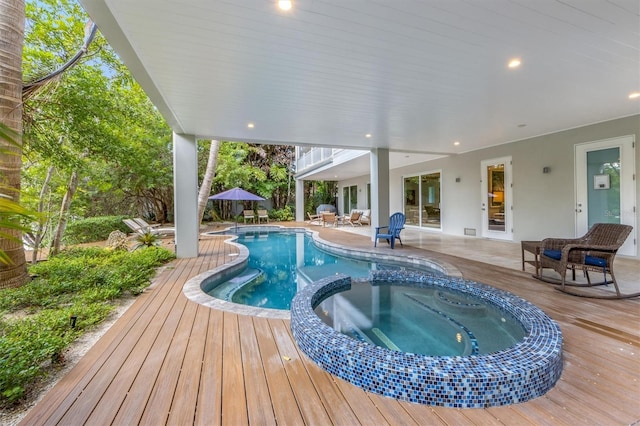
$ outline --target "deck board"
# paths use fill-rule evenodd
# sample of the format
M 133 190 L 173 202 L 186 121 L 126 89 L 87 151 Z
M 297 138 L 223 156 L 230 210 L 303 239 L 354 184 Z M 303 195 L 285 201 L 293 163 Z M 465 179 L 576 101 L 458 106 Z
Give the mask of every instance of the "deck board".
M 329 424 L 330 418 L 326 411 L 306 370 L 302 364 L 305 360 L 298 353 L 295 343 L 291 338 L 291 334 L 288 331 L 288 324 L 281 320 L 268 320 L 272 334 L 280 355 L 283 360 L 284 369 L 292 386 L 296 400 L 304 420 L 305 424 Z
M 258 345 L 260 349 L 266 379 L 269 390 L 276 422 L 294 425 L 304 425 L 302 413 L 297 409 L 297 405 L 294 393 L 284 369 L 284 361 L 279 352 L 270 327 L 267 321 L 255 319 L 254 324 Z
M 250 424 L 269 425 L 276 425 L 275 418 L 268 387 L 258 345 L 252 317 L 246 316 L 239 316 L 239 333 L 241 342 L 242 354 L 242 362 L 245 374 L 246 401 L 249 420 Z
M 223 352 L 222 357 L 223 361 L 222 376 L 223 389 L 222 390 L 222 417 L 220 420 L 223 424 L 236 425 L 241 425 L 248 424 L 248 417 L 246 399 L 246 389 L 244 383 L 244 372 L 242 364 L 242 356 L 240 346 L 238 319 L 237 315 L 225 313 L 223 336 Z
M 212 425 L 220 422 L 222 415 L 222 383 L 221 379 L 222 371 L 222 347 L 219 336 L 222 336 L 224 324 L 224 314 L 220 311 L 212 310 L 208 309 L 209 313 L 205 338 L 205 348 L 202 363 L 202 369 L 198 391 L 198 397 L 195 410 L 195 424 L 202 425 Z
M 204 357 L 206 340 L 200 337 L 205 335 L 206 337 L 209 317 L 209 308 L 199 305 L 194 319 L 193 328 L 190 333 L 183 364 L 181 368 L 179 379 L 172 399 L 171 406 L 167 423 L 179 425 L 193 423 L 195 410 L 198 398 L 198 391 L 204 363 Z
M 182 293 L 182 287 L 189 278 L 230 260 L 237 249 L 223 243 L 223 237 L 201 239 L 199 258 L 178 259 L 160 271 L 153 283 L 80 361 L 22 420 L 25 425 L 58 424 L 274 424 L 336 424 L 343 425 L 424 424 L 435 425 L 500 424 L 632 424 L 640 421 L 640 326 L 638 318 L 640 300 L 607 301 L 578 298 L 555 291 L 553 287 L 533 279 L 528 273 L 404 245 L 403 253 L 419 254 L 455 264 L 465 277 L 507 290 L 536 304 L 560 325 L 564 338 L 564 370 L 558 384 L 545 395 L 530 401 L 505 407 L 462 410 L 413 404 L 371 394 L 327 373 L 307 358 L 295 344 L 287 321 L 243 316 L 202 307 L 187 300 Z M 339 244 L 370 247 L 371 243 L 366 238 L 323 229 L 323 237 Z

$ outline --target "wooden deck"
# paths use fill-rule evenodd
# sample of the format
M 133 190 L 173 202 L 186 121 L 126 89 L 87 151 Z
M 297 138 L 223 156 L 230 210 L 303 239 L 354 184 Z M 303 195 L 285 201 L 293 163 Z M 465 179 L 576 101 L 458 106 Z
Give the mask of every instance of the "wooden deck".
M 605 301 L 579 298 L 563 294 L 523 272 L 406 246 L 398 250 L 429 256 L 455 264 L 466 277 L 508 290 L 534 303 L 560 324 L 564 337 L 564 371 L 558 384 L 545 395 L 525 403 L 486 409 L 455 409 L 425 406 L 402 402 L 368 393 L 323 371 L 299 351 L 291 335 L 288 321 L 244 316 L 209 309 L 187 300 L 182 293 L 182 286 L 188 278 L 225 262 L 234 249 L 224 244 L 221 236 L 202 239 L 199 258 L 177 260 L 162 270 L 155 281 L 75 367 L 30 411 L 20 424 L 101 425 L 161 424 L 180 425 L 304 424 L 375 425 L 391 424 L 450 425 L 480 424 L 625 425 L 640 422 L 640 300 Z M 323 238 L 371 248 L 368 238 L 328 229 L 322 230 Z

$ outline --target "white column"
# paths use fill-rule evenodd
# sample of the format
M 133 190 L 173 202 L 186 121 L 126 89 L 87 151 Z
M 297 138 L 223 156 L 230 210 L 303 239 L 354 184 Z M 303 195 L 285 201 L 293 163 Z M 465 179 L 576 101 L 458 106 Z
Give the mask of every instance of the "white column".
M 370 160 L 371 186 L 371 226 L 374 228 L 378 226 L 384 226 L 388 225 L 390 204 L 389 195 L 389 149 L 377 148 L 371 150 Z M 371 238 L 375 240 L 375 232 L 372 232 Z
M 305 221 L 305 214 L 304 207 L 305 209 L 304 190 L 304 180 L 296 180 L 295 190 L 296 208 L 296 221 L 301 222 Z
M 173 133 L 174 187 L 174 211 L 176 254 L 178 258 L 198 257 L 198 243 L 199 225 L 197 217 L 197 190 L 198 186 L 197 175 L 198 166 L 197 161 L 197 148 L 195 136 Z

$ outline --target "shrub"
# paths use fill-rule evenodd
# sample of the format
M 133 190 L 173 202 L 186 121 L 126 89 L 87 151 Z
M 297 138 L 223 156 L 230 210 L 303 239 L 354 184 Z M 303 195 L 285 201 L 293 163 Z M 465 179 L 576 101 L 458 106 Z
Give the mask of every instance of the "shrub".
M 132 252 L 94 248 L 78 248 L 64 251 L 45 262 L 37 263 L 30 268 L 30 273 L 38 275 L 35 279 L 22 287 L 0 291 L 0 309 L 3 313 L 0 323 L 0 402 L 6 404 L 20 399 L 29 383 L 44 374 L 48 362 L 61 362 L 64 349 L 86 329 L 104 320 L 113 308 L 112 301 L 125 293 L 138 294 L 148 285 L 156 267 L 175 257 L 173 253 L 161 247 L 148 247 Z M 72 324 L 69 320 L 72 316 L 76 318 Z
M 291 206 L 288 205 L 281 209 L 274 209 L 269 212 L 269 217 L 277 221 L 291 221 L 295 219 L 295 215 Z
M 78 244 L 106 240 L 111 232 L 115 230 L 119 230 L 125 233 L 130 232 L 129 228 L 121 221 L 127 216 L 104 216 L 102 217 L 94 217 L 82 219 L 71 222 L 67 225 L 63 239 L 64 244 Z

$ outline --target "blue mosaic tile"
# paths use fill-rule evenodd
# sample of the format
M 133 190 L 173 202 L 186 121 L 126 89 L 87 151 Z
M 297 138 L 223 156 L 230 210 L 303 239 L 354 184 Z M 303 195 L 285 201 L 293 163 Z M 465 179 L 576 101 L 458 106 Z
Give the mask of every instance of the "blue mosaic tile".
M 325 370 L 371 392 L 409 402 L 439 406 L 461 408 L 480 408 L 524 402 L 542 395 L 555 385 L 562 372 L 562 335 L 558 325 L 539 309 L 525 300 L 505 291 L 461 278 L 424 274 L 417 272 L 381 270 L 371 274 L 372 285 L 439 286 L 477 296 L 516 318 L 527 331 L 527 336 L 512 348 L 490 354 L 446 357 L 418 355 L 389 350 L 347 336 L 332 329 L 317 316 L 313 309 L 327 297 L 350 287 L 351 279 L 343 275 L 330 277 L 316 282 L 299 292 L 293 300 L 291 308 L 291 326 L 293 335 L 302 351 Z

